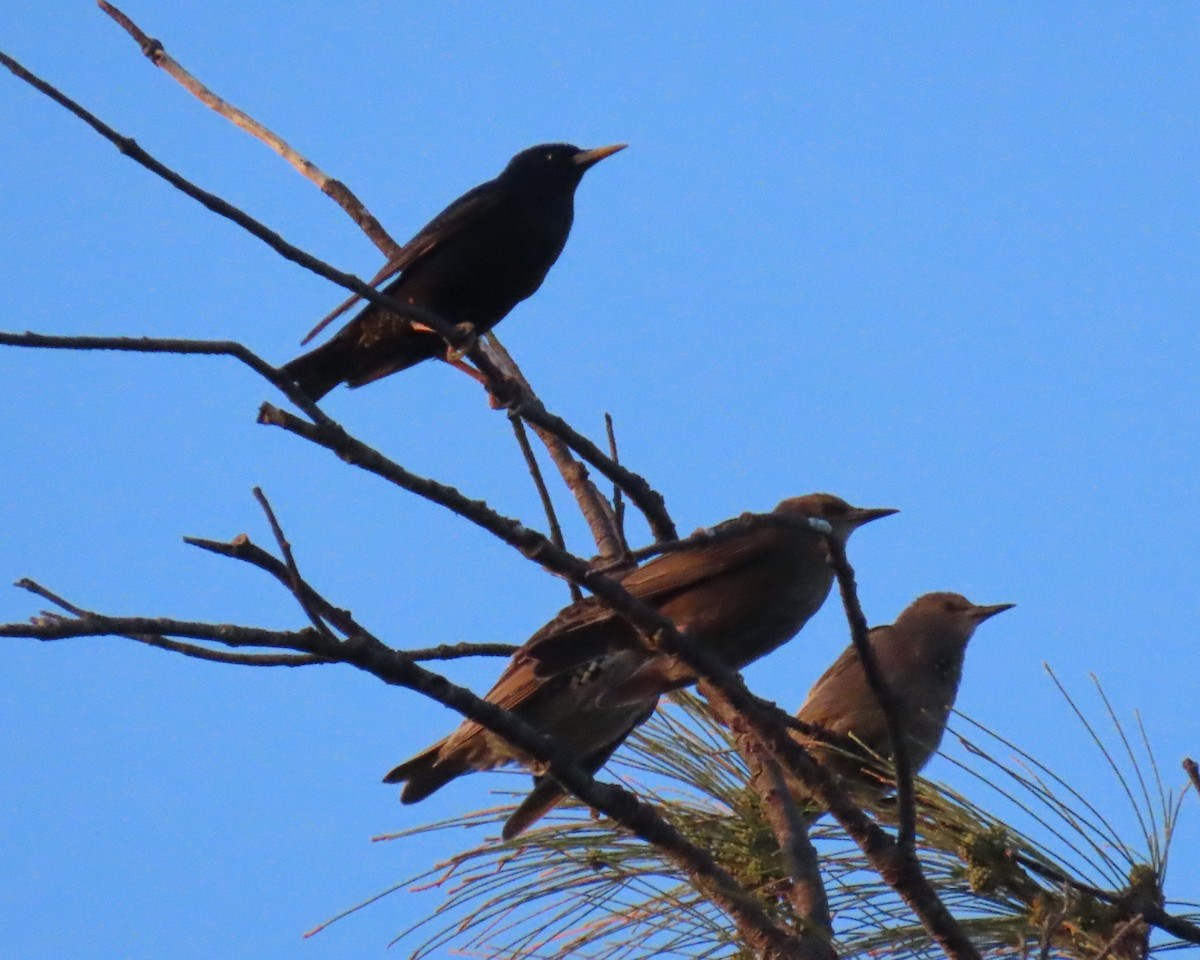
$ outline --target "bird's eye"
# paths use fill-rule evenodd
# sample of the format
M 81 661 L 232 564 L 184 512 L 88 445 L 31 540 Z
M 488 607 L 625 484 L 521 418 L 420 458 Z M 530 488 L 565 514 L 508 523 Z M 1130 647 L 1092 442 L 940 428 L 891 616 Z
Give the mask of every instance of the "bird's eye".
M 555 159 L 555 155 L 552 153 L 547 153 L 544 158 L 548 161 L 552 161 Z

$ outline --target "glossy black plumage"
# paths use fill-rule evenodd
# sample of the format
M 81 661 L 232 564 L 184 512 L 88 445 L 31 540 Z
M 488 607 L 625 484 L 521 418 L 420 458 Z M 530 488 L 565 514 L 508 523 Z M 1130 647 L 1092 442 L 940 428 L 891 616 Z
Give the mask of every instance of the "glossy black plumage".
M 380 291 L 400 301 L 427 309 L 450 324 L 470 323 L 477 335 L 488 331 L 515 306 L 536 291 L 565 246 L 573 221 L 575 191 L 586 169 L 625 146 L 615 145 L 586 151 L 569 144 L 542 144 L 516 154 L 499 176 L 465 193 L 423 228 L 373 280 L 373 285 L 388 282 Z M 342 382 L 356 387 L 445 353 L 443 338 L 371 303 L 323 345 L 291 361 L 283 368 L 314 401 Z M 350 298 L 317 326 L 310 337 L 357 302 L 358 296 Z

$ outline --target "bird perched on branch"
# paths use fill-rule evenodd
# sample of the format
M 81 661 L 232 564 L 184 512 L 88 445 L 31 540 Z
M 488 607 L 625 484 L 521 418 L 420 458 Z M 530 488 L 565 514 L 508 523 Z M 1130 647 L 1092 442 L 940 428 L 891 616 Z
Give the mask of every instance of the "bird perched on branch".
M 472 335 L 482 335 L 538 289 L 565 245 L 573 220 L 575 191 L 584 173 L 599 161 L 624 148 L 622 143 L 586 151 L 569 144 L 544 144 L 519 152 L 496 178 L 469 190 L 424 227 L 372 280 L 372 287 L 387 282 L 381 293 L 430 312 L 451 325 L 470 324 Z M 447 342 L 430 328 L 373 304 L 369 304 L 328 342 L 286 364 L 283 368 L 314 402 L 342 382 L 357 387 L 436 356 L 447 356 Z M 306 342 L 360 300 L 356 294 L 323 319 L 302 342 Z
M 935 592 L 922 595 L 901 612 L 893 624 L 872 628 L 868 639 L 881 674 L 898 707 L 906 750 L 914 773 L 922 769 L 939 746 L 960 683 L 967 645 L 979 624 L 1015 604 L 976 605 L 957 593 Z M 799 719 L 837 735 L 857 741 L 865 750 L 822 744 L 820 740 L 793 733 L 821 762 L 844 776 L 866 783 L 879 783 L 879 777 L 863 773 L 870 756 L 893 758 L 885 714 L 870 687 L 855 647 L 850 644 L 815 683 L 797 714 Z M 794 785 L 795 792 L 804 797 L 804 787 Z
M 826 493 L 783 500 L 770 514 L 746 514 L 694 537 L 620 578 L 623 588 L 670 619 L 687 638 L 731 668 L 738 669 L 773 650 L 796 634 L 825 601 L 833 581 L 825 536 L 846 540 L 857 527 L 897 511 L 859 508 Z M 634 627 L 600 600 L 590 596 L 567 607 L 529 639 L 515 655 L 486 699 L 519 715 L 538 730 L 559 737 L 587 770 L 598 770 L 630 732 L 652 713 L 660 694 L 693 683 L 697 676 L 681 660 L 649 650 Z M 384 782 L 404 782 L 402 802 L 417 802 L 464 773 L 526 759 L 510 745 L 472 721 L 465 721 L 454 733 L 391 771 Z M 560 801 L 565 793 L 555 780 L 536 770 L 535 789 L 504 826 L 504 837 L 515 836 Z

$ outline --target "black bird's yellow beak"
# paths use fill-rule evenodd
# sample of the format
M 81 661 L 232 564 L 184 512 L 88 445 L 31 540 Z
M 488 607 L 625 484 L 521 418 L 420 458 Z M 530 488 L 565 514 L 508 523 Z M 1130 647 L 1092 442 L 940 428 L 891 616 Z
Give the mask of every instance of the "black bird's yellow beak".
M 578 152 L 572 159 L 575 164 L 586 170 L 601 160 L 626 148 L 629 144 L 619 143 Z
M 848 518 L 853 524 L 855 528 L 878 519 L 893 515 L 900 511 L 895 508 L 854 508 L 850 513 Z
M 981 623 L 985 620 L 1016 606 L 1014 603 L 1003 603 L 992 605 L 974 605 L 972 613 L 977 622 Z

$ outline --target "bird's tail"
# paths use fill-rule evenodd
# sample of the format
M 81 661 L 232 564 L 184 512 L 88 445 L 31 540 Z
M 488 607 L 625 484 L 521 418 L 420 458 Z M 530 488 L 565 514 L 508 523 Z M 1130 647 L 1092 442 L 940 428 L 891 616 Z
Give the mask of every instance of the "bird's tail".
M 335 336 L 333 339 L 285 364 L 282 370 L 295 381 L 302 391 L 315 403 L 331 390 L 345 380 L 349 358 L 346 353 L 349 343 Z
M 551 776 L 543 775 L 535 778 L 535 786 L 504 823 L 501 833 L 503 840 L 510 840 L 522 833 L 562 801 L 568 794 Z
M 522 833 L 562 801 L 569 793 L 550 775 L 539 775 L 534 778 L 534 787 L 505 822 L 502 828 L 501 835 L 504 840 L 510 840 Z M 657 696 L 647 703 L 644 710 L 630 718 L 626 726 L 609 741 L 597 750 L 581 759 L 579 764 L 593 774 L 600 770 L 608 761 L 633 730 L 650 718 L 657 706 Z
M 469 762 L 462 751 L 446 751 L 448 737 L 394 768 L 383 779 L 384 784 L 405 783 L 401 795 L 401 802 L 408 804 L 420 802 L 452 780 L 475 768 Z

